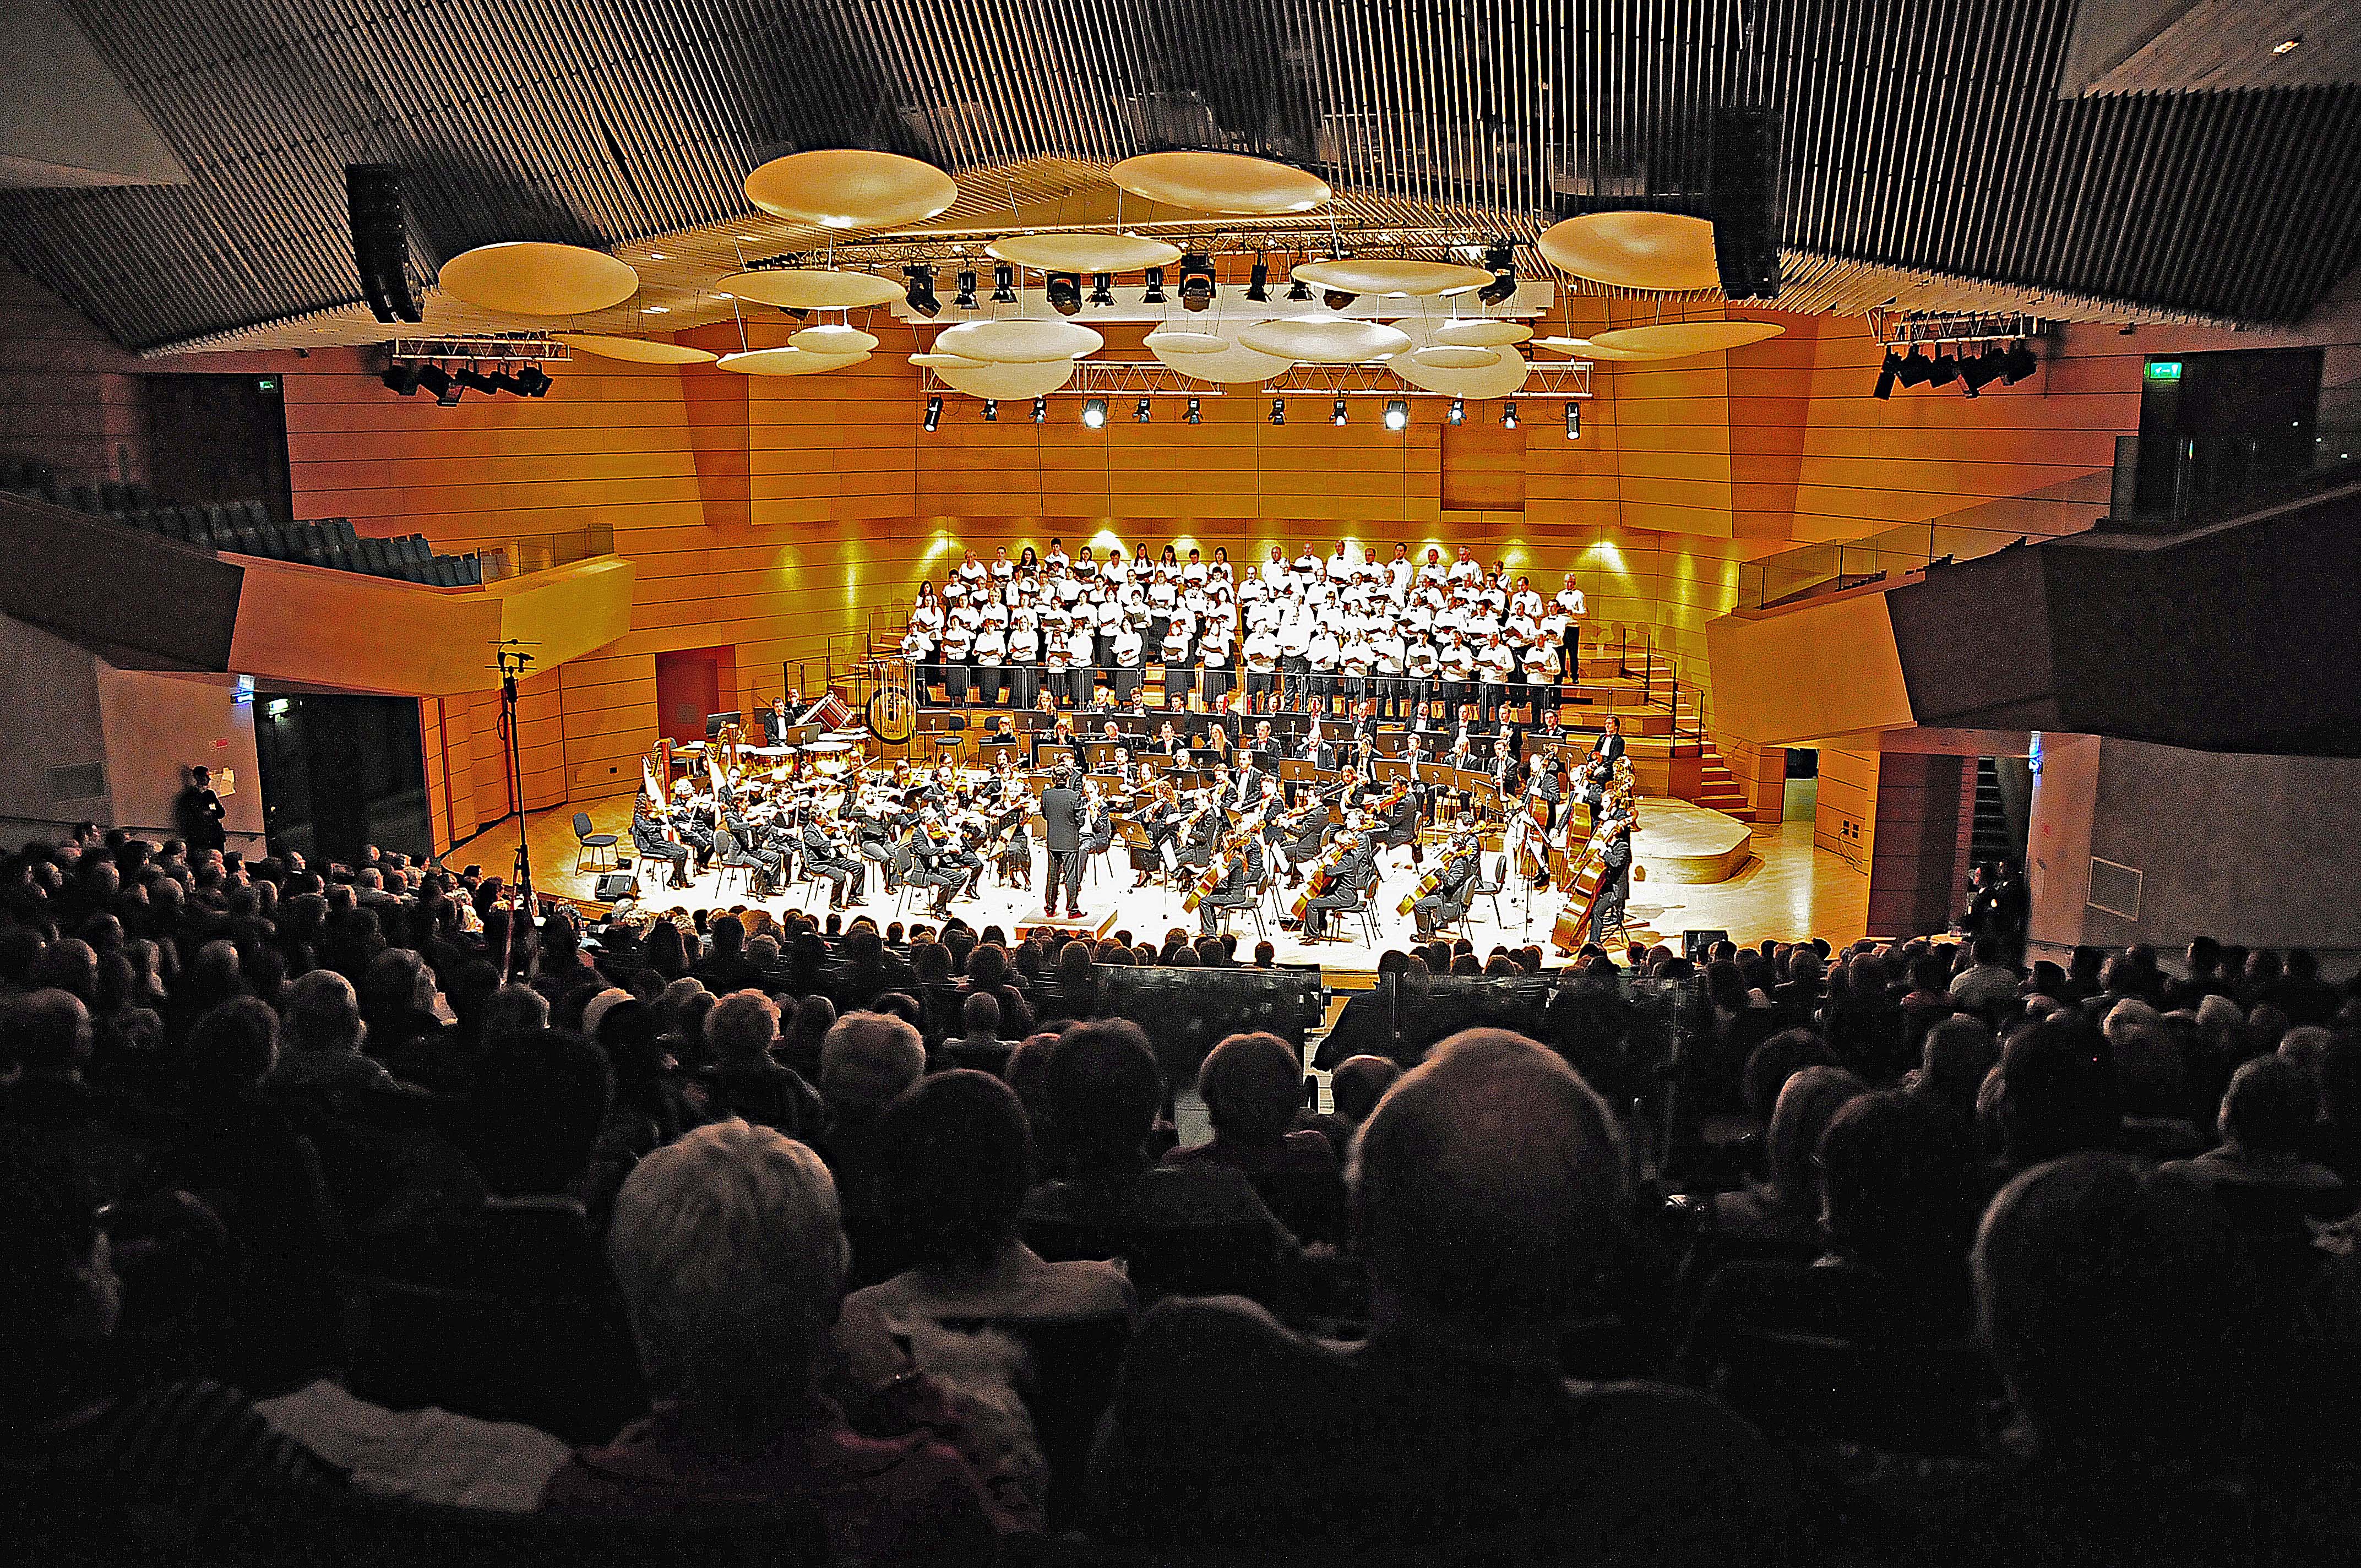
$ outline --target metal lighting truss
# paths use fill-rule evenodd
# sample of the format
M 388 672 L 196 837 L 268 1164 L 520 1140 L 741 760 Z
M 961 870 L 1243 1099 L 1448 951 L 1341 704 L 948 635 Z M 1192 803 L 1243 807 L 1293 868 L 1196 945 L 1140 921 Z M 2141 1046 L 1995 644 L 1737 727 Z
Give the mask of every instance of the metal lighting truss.
M 1188 378 L 1160 361 L 1081 359 L 1071 380 L 1048 396 L 1093 398 L 1152 397 L 1216 398 L 1231 392 L 1252 396 L 1368 397 L 1454 400 L 1454 394 L 1427 391 L 1398 378 L 1380 365 L 1325 366 L 1301 364 L 1260 383 L 1212 384 Z M 1528 379 L 1511 398 L 1590 399 L 1590 360 L 1533 361 Z M 921 367 L 919 396 L 964 395 L 928 367 Z
M 543 334 L 501 334 L 433 337 L 398 337 L 390 344 L 389 354 L 390 361 L 475 360 L 479 362 L 537 363 L 566 363 L 572 358 L 569 345 Z
M 1914 349 L 1946 344 L 2039 338 L 2045 330 L 2042 319 L 2026 312 L 1908 313 L 1873 310 L 1870 314 L 1871 324 L 1882 346 L 1905 354 Z

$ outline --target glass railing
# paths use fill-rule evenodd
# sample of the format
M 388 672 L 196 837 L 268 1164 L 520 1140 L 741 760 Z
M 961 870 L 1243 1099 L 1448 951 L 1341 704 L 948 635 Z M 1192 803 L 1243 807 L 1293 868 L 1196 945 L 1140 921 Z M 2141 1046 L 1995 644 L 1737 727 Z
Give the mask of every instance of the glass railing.
M 2117 437 L 2107 521 L 2111 527 L 2148 532 L 2175 532 L 2230 519 L 2255 508 L 2294 499 L 2361 477 L 2361 382 L 2323 390 L 2310 434 L 2298 426 L 2284 434 L 2178 437 L 2146 443 L 2136 434 Z
M 481 556 L 486 582 L 515 577 L 614 553 L 613 528 L 604 524 L 590 524 L 577 529 L 541 533 L 518 534 L 484 542 L 476 547 Z

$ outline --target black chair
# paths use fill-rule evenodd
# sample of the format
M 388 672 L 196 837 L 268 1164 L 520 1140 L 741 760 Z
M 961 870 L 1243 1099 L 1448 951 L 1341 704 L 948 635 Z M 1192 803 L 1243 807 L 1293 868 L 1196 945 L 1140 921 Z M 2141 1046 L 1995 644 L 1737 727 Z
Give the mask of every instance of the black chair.
M 592 823 L 588 812 L 577 812 L 573 817 L 573 827 L 577 839 L 577 872 L 586 870 L 613 869 L 618 835 L 591 832 Z

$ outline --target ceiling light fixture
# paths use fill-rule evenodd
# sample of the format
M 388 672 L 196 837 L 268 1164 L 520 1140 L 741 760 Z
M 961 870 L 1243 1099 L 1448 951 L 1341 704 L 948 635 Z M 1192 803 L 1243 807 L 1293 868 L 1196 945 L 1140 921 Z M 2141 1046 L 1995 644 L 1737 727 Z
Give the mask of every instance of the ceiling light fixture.
M 388 389 L 404 396 L 415 395 L 420 384 L 420 366 L 395 363 L 389 366 L 382 376 L 383 383 Z
M 938 429 L 942 411 L 943 400 L 939 395 L 929 397 L 925 407 L 923 428 L 930 433 Z
M 1137 400 L 1135 411 L 1136 422 L 1148 423 L 1151 420 L 1151 400 L 1144 396 Z
M 1899 367 L 1896 378 L 1903 388 L 1913 388 L 1925 384 L 1932 375 L 1932 362 L 1915 346 Z
M 1112 291 L 1112 274 L 1101 272 L 1093 274 L 1093 287 L 1086 302 L 1093 307 L 1111 307 L 1115 302 Z
M 1390 431 L 1399 432 L 1406 429 L 1410 419 L 1409 404 L 1405 399 L 1390 399 L 1385 403 L 1383 419 L 1386 428 Z
M 957 274 L 957 288 L 953 302 L 954 308 L 962 311 L 973 311 L 977 309 L 977 298 L 978 274 L 972 268 L 961 268 Z
M 983 404 L 983 418 L 985 422 L 997 422 L 998 400 L 986 399 Z
M 1897 352 L 1889 347 L 1886 351 L 1873 388 L 1873 398 L 1883 400 L 1890 398 L 1905 362 Z
M 2010 345 L 2004 356 L 2003 379 L 2004 385 L 2013 385 L 2032 376 L 2038 367 L 2038 359 L 2031 345 L 2022 339 Z
M 1581 433 L 1580 406 L 1577 401 L 1568 400 L 1564 407 L 1565 438 L 1569 441 L 1578 440 Z
M 1080 274 L 1071 272 L 1053 272 L 1047 275 L 1045 289 L 1047 302 L 1060 315 L 1070 317 L 1078 313 L 1082 304 Z
M 1332 423 L 1342 428 L 1347 422 L 1347 405 L 1345 399 L 1339 398 L 1334 400 L 1332 413 Z
M 500 389 L 491 379 L 481 373 L 472 361 L 456 373 L 454 378 L 462 387 L 489 395 L 496 394 Z
M 1944 351 L 1939 345 L 1928 378 L 1928 384 L 1937 387 L 1947 386 L 1959 376 L 1960 365 L 1955 354 Z
M 1292 302 L 1309 302 L 1312 297 L 1310 285 L 1299 279 L 1290 282 L 1286 298 Z
M 1107 404 L 1104 399 L 1094 398 L 1086 400 L 1082 417 L 1085 427 L 1094 430 L 1104 428 L 1107 417 Z
M 1244 295 L 1249 302 L 1265 304 L 1268 301 L 1268 268 L 1266 262 L 1258 254 L 1250 270 L 1250 280 Z
M 1044 422 L 1047 415 L 1047 397 L 1037 397 L 1032 403 L 1032 421 L 1037 424 Z
M 1333 289 L 1323 290 L 1322 298 L 1323 305 L 1332 312 L 1341 312 L 1351 307 L 1359 297 L 1356 293 Z
M 526 396 L 538 399 L 544 396 L 554 383 L 552 378 L 537 365 L 528 364 L 518 369 L 512 377 L 517 390 Z
M 1517 430 L 1519 423 L 1519 416 L 1516 403 L 1511 400 L 1504 400 L 1501 417 L 1501 423 L 1504 428 L 1510 430 Z
M 1284 398 L 1273 398 L 1269 412 L 1269 422 L 1275 426 L 1283 426 L 1285 422 L 1286 406 Z
M 941 307 L 934 288 L 935 269 L 931 265 L 906 265 L 903 269 L 906 280 L 906 302 L 910 310 L 918 316 L 931 319 L 939 313 Z
M 2299 48 L 2303 40 L 2300 34 L 2283 39 L 2273 46 L 2272 52 L 2275 56 L 2283 56 Z
M 1494 274 L 1494 280 L 1477 291 L 1477 299 L 1488 308 L 1507 302 L 1517 292 L 1518 281 L 1513 247 L 1506 243 L 1498 243 L 1486 250 L 1482 264 Z
M 1003 263 L 995 265 L 994 271 L 994 286 L 991 298 L 994 303 L 1012 304 L 1017 302 L 1017 294 L 1015 288 L 1016 269 L 1012 265 Z
M 1201 409 L 1199 398 L 1191 396 L 1187 400 L 1184 415 L 1185 422 L 1191 424 L 1199 423 Z
M 1464 398 L 1454 397 L 1447 416 L 1447 422 L 1453 426 L 1461 426 L 1465 423 L 1466 409 Z
M 1161 267 L 1147 269 L 1146 284 L 1142 296 L 1142 302 L 1146 304 L 1161 304 L 1168 301 L 1163 287 L 1165 273 Z
M 2002 375 L 2005 367 L 2006 356 L 2001 346 L 1995 344 L 1988 346 L 1984 353 L 1961 363 L 1960 374 L 1965 395 L 1971 398 L 1979 397 L 1982 388 Z
M 1195 313 L 1205 311 L 1213 302 L 1217 293 L 1217 282 L 1210 256 L 1203 252 L 1191 252 L 1184 255 L 1179 266 L 1178 293 L 1184 311 Z

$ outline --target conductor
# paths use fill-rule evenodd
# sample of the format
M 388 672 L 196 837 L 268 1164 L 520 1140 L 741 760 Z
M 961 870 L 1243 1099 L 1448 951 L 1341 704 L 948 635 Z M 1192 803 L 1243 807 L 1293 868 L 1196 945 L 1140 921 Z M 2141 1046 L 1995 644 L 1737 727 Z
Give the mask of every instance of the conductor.
M 1045 917 L 1055 917 L 1059 888 L 1063 887 L 1069 919 L 1080 917 L 1079 893 L 1085 863 L 1081 837 L 1088 817 L 1084 801 L 1073 786 L 1071 769 L 1061 765 L 1053 772 L 1050 784 L 1041 794 L 1040 807 L 1044 819 L 1048 863 L 1043 880 Z

